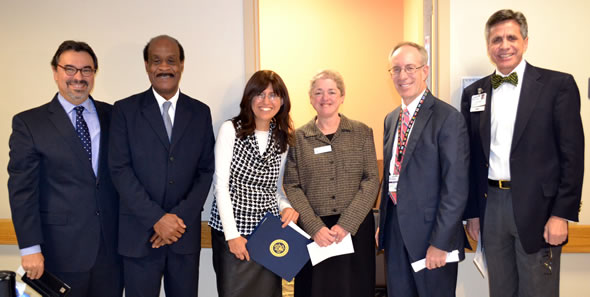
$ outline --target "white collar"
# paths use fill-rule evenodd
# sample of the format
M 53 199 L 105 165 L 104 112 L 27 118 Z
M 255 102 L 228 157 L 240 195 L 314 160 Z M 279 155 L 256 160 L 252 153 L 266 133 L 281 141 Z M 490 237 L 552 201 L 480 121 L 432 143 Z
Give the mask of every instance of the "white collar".
M 410 104 L 407 105 L 405 104 L 403 98 L 401 101 L 401 107 L 402 113 L 404 109 L 407 108 L 410 115 L 413 115 L 415 111 L 420 100 L 426 91 L 426 87 L 417 97 L 412 100 Z
M 159 106 L 162 107 L 164 103 L 164 102 L 168 101 L 171 102 L 172 106 L 171 106 L 174 111 L 179 97 L 179 88 L 177 91 L 169 100 L 167 100 L 155 91 L 152 86 L 152 90 L 155 97 L 157 101 Z

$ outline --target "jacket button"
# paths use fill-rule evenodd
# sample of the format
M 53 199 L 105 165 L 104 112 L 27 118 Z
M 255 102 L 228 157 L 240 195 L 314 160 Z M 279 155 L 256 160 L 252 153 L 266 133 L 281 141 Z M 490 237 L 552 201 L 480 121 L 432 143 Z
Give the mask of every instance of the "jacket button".
M 170 156 L 169 159 L 172 163 L 174 161 L 174 157 L 172 156 Z
M 335 213 L 336 211 L 337 213 L 337 209 L 334 208 L 332 211 Z
M 100 211 L 96 211 L 95 215 L 96 213 L 96 216 L 98 216 L 100 215 Z
M 487 198 L 487 193 L 484 193 L 484 198 Z
M 333 198 L 331 199 L 336 199 L 335 195 L 331 197 Z
M 170 179 L 169 184 L 174 184 L 174 182 L 175 181 L 171 180 Z

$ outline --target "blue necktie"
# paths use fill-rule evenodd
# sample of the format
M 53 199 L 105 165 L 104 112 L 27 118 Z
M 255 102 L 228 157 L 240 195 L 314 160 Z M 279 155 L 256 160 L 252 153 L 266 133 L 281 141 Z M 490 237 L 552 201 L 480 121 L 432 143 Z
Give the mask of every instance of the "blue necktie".
M 91 163 L 92 159 L 92 151 L 91 140 L 87 124 L 82 115 L 84 110 L 84 106 L 78 106 L 74 108 L 76 112 L 76 132 L 81 141 L 82 145 L 84 149 L 88 155 L 88 159 Z

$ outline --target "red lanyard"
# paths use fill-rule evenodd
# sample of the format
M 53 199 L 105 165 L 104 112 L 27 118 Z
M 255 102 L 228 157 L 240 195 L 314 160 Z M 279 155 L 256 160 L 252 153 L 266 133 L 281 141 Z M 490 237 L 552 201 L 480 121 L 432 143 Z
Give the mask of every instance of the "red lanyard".
M 405 152 L 407 142 L 410 131 L 414 123 L 418 113 L 429 91 L 426 89 L 422 97 L 419 102 L 413 115 L 408 124 L 408 127 L 402 136 L 402 117 L 403 111 L 400 113 L 398 121 L 398 134 L 397 163 L 401 163 L 403 156 Z

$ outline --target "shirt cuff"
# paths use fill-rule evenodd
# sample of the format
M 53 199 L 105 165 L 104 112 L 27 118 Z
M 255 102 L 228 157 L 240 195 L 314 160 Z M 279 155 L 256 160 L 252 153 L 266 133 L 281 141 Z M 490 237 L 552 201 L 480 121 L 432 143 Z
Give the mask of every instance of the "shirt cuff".
M 25 256 L 37 253 L 41 253 L 41 250 L 40 245 L 35 245 L 33 246 L 21 249 L 20 250 L 21 256 Z

